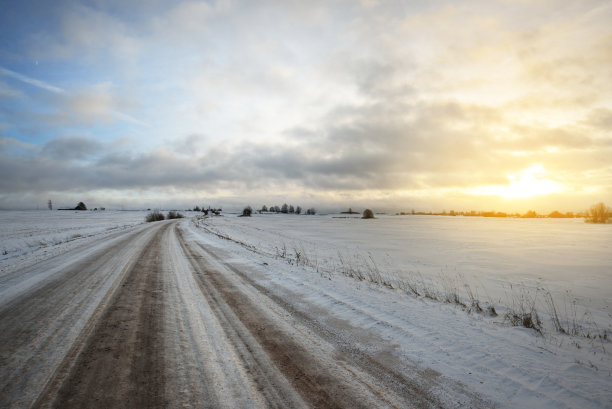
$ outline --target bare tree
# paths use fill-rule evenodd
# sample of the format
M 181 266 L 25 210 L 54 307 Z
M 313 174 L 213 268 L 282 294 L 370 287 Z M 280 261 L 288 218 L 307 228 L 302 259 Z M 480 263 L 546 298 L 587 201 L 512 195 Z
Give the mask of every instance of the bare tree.
M 610 207 L 605 205 L 603 202 L 599 202 L 599 203 L 592 205 L 589 210 L 586 211 L 585 221 L 591 223 L 606 223 L 611 216 L 611 211 Z

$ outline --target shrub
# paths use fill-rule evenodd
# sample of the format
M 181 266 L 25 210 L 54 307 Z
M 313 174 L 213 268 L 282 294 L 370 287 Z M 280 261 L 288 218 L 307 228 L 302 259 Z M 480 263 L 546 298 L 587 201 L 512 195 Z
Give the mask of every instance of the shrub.
M 244 217 L 250 217 L 252 213 L 252 209 L 251 206 L 248 206 L 244 208 L 241 216 Z
M 514 311 L 511 311 L 506 314 L 506 317 L 509 321 L 512 326 L 521 326 L 527 328 L 532 329 L 539 333 L 543 332 L 542 331 L 542 323 L 536 311 L 534 310 L 527 313 L 518 313 Z
M 511 307 L 509 307 L 505 315 L 505 319 L 513 326 L 520 326 L 534 330 L 541 334 L 543 327 L 539 315 L 536 309 L 536 304 L 537 292 L 533 292 L 526 288 L 520 288 L 518 295 L 514 292 Z
M 370 219 L 374 218 L 374 214 L 372 210 L 370 209 L 365 209 L 363 213 L 362 219 Z
M 145 219 L 147 223 L 148 222 L 152 222 L 165 220 L 165 216 L 161 213 L 158 211 L 153 211 L 153 212 L 148 214 Z
M 608 219 L 612 216 L 610 207 L 606 206 L 603 202 L 601 202 L 591 206 L 589 210 L 586 211 L 585 222 L 594 223 L 607 223 Z
M 169 211 L 167 215 L 167 219 L 177 219 L 185 217 L 181 214 L 181 213 L 173 211 Z

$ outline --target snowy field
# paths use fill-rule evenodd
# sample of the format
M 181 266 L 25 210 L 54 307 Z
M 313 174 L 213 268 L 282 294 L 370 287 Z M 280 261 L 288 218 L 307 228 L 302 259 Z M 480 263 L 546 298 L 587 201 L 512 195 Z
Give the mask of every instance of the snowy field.
M 126 229 L 135 225 L 143 223 L 147 212 L 137 211 L 54 211 L 0 211 L 0 267 L 13 263 L 17 260 L 21 262 L 30 262 L 45 258 L 52 254 L 58 254 L 72 245 L 85 242 L 94 237 Z
M 397 347 L 396 359 L 409 361 L 466 385 L 491 400 L 491 407 L 510 408 L 612 408 L 612 313 L 612 225 L 587 225 L 583 220 L 462 218 L 431 216 L 380 216 L 375 220 L 331 216 L 255 215 L 251 218 L 227 217 L 193 220 L 194 239 L 205 241 L 241 265 L 259 264 L 264 278 L 262 285 L 275 286 L 295 298 L 355 327 L 372 330 Z M 348 277 L 343 272 L 361 270 L 366 278 L 373 270 L 400 280 L 414 280 L 416 287 L 428 288 L 442 299 L 437 301 L 402 290 Z M 541 332 L 511 324 L 505 314 L 532 303 L 542 322 Z M 480 304 L 495 306 L 498 316 L 471 310 L 465 284 L 481 297 Z M 544 294 L 552 294 L 562 327 L 575 335 L 561 334 L 553 325 Z M 456 288 L 467 308 L 442 300 L 449 288 Z
M 12 257 L 17 253 L 30 252 L 41 247 L 48 247 L 70 241 L 132 226 L 143 222 L 147 212 L 137 211 L 57 211 L 0 211 L 0 250 L 4 256 Z
M 604 328 L 612 331 L 612 225 L 585 224 L 583 219 L 533 219 L 421 216 L 379 216 L 374 220 L 363 220 L 357 217 L 348 218 L 343 215 L 303 216 L 264 214 L 246 218 L 231 217 L 207 219 L 204 227 L 218 234 L 230 237 L 266 254 L 285 254 L 289 258 L 296 259 L 296 253 L 327 271 L 378 269 L 384 275 L 414 283 L 418 287 L 430 287 L 435 292 L 442 292 L 449 286 L 455 287 L 460 296 L 467 298 L 466 284 L 481 303 L 489 302 L 500 306 L 511 305 L 519 293 L 528 292 L 538 301 L 537 288 L 541 293 L 550 292 L 559 307 L 573 314 L 575 304 L 581 319 L 585 312 Z
M 380 216 L 374 220 L 328 216 L 259 215 L 244 219 L 233 215 L 205 218 L 186 211 L 187 219 L 179 221 L 187 240 L 207 246 L 220 260 L 248 273 L 255 282 L 334 331 L 336 337 L 370 353 L 424 379 L 442 379 L 480 394 L 493 408 L 612 408 L 612 255 L 612 225 L 589 225 L 580 220 L 506 219 L 412 216 Z M 143 223 L 146 212 L 0 212 L 0 275 L 65 252 L 84 243 Z M 543 323 L 540 332 L 511 324 L 505 314 L 519 308 L 521 303 L 533 303 Z M 576 330 L 576 335 L 562 334 L 554 328 L 545 295 L 552 294 L 561 323 L 567 331 Z M 434 391 L 446 407 L 462 407 L 461 402 L 453 401 L 458 387 Z M 494 305 L 498 316 L 472 308 L 468 289 L 483 308 Z M 444 296 L 455 291 L 464 305 L 446 302 Z M 417 296 L 401 283 L 413 285 L 421 294 Z M 439 300 L 423 296 L 428 291 Z

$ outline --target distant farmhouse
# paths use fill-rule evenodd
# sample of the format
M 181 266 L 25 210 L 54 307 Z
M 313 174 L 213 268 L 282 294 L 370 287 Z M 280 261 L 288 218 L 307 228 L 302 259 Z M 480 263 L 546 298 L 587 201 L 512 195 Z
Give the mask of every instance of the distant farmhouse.
M 57 210 L 78 210 L 83 211 L 87 210 L 87 209 L 86 205 L 82 202 L 79 202 L 76 207 L 72 208 L 68 207 L 62 207 Z

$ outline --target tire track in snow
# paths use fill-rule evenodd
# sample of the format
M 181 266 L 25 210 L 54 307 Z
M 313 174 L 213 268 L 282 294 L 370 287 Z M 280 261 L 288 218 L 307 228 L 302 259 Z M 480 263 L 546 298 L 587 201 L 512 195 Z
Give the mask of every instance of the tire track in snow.
M 240 322 L 211 289 L 202 288 L 197 276 L 201 272 L 195 259 L 201 257 L 184 254 L 184 244 L 177 238 L 176 229 L 169 232 L 166 249 L 167 255 L 166 269 L 169 279 L 166 314 L 166 350 L 167 394 L 174 407 L 229 408 L 242 408 L 307 407 L 298 395 L 273 365 L 245 328 L 240 327 Z
M 362 407 L 441 407 L 438 402 L 415 384 L 354 350 L 349 352 L 329 343 L 332 337 L 325 340 L 305 326 L 287 323 L 287 316 L 292 317 L 289 321 L 307 322 L 311 319 L 294 310 L 286 310 L 289 306 L 270 299 L 262 290 L 249 283 L 245 286 L 245 274 L 228 265 L 202 246 L 189 243 L 181 236 L 181 242 L 184 250 L 190 259 L 205 298 L 214 300 L 215 309 L 226 315 L 225 329 L 232 335 L 232 339 L 239 339 L 248 349 L 258 345 L 264 349 L 269 358 L 285 377 L 310 405 L 317 408 Z M 225 269 L 221 271 L 215 268 L 207 259 L 216 259 Z M 282 310 L 280 314 L 270 314 L 274 308 Z M 248 332 L 247 336 L 240 334 L 245 328 Z
M 467 354 L 466 349 L 455 349 L 455 344 L 438 342 L 436 338 L 427 338 L 436 334 L 432 329 L 432 323 L 427 324 L 415 318 L 411 319 L 406 316 L 391 317 L 366 300 L 356 300 L 349 294 L 328 291 L 299 277 L 288 273 L 284 277 L 297 285 L 307 288 L 309 293 L 328 300 L 328 304 L 333 304 L 335 309 L 356 312 L 358 316 L 363 318 L 365 326 L 369 327 L 373 325 L 386 327 L 385 330 L 395 332 L 396 336 L 408 336 L 415 339 L 417 345 L 429 344 L 427 348 L 437 351 L 436 355 L 449 357 Z M 414 374 L 409 382 L 413 383 L 412 379 L 429 379 L 429 389 L 436 390 L 440 395 L 453 396 L 463 405 L 470 401 L 471 407 L 489 407 L 493 405 L 484 398 L 473 393 L 460 383 L 452 382 L 448 379 L 440 379 L 436 371 L 416 367 L 410 372 Z M 529 383 L 520 383 L 513 377 L 508 375 L 508 371 L 497 371 L 493 362 L 498 358 L 495 351 L 488 351 L 479 361 L 479 365 L 471 368 L 479 373 L 503 377 L 510 390 L 529 389 Z M 218 255 L 211 252 L 211 256 L 239 275 L 262 293 L 289 309 L 296 308 L 287 303 L 287 292 L 281 296 L 276 295 L 229 263 L 224 262 Z M 362 367 L 388 374 L 388 370 L 382 369 L 376 359 L 372 359 L 361 354 L 357 354 L 356 359 L 363 363 Z M 326 339 L 333 338 L 335 334 L 326 326 L 313 321 L 318 333 Z M 341 344 L 340 348 L 351 354 L 355 349 L 354 345 L 349 342 Z M 458 338 L 464 337 L 465 333 L 460 329 L 454 331 L 454 336 Z M 252 251 L 249 246 L 239 242 L 235 242 L 240 246 Z M 418 396 L 418 389 L 424 388 L 416 383 L 414 388 Z M 450 314 L 458 314 L 456 309 L 450 308 Z M 498 340 L 500 344 L 508 342 L 506 338 Z M 511 361 L 507 367 L 515 367 L 515 363 Z M 454 330 L 447 326 L 446 331 Z M 221 237 L 213 231 L 211 234 Z M 541 394 L 538 390 L 532 393 Z M 447 308 L 443 304 L 438 307 Z
M 247 408 L 315 407 L 319 408 L 440 407 L 440 403 L 425 390 L 388 366 L 336 337 L 332 330 L 318 323 L 288 300 L 273 294 L 250 279 L 248 275 L 197 243 L 186 241 L 177 222 L 161 222 L 142 227 L 95 251 L 83 251 L 79 259 L 62 260 L 62 269 L 0 307 L 0 324 L 7 332 L 1 336 L 2 379 L 13 380 L 4 385 L 0 399 L 1 407 L 116 407 L 147 408 L 164 407 Z
M 92 330 L 83 341 L 83 345 L 75 344 L 75 353 L 68 354 L 52 381 L 33 407 L 76 408 L 151 408 L 166 407 L 164 392 L 163 341 L 163 327 L 164 289 L 160 253 L 164 233 L 172 224 L 164 223 L 153 227 L 154 233 L 143 246 L 132 268 L 128 271 L 100 317 L 96 319 Z
M 325 287 L 311 283 L 307 277 L 290 274 L 283 275 L 284 279 L 308 289 L 307 294 L 321 300 L 327 300 L 322 307 L 303 299 L 283 284 L 278 287 L 254 278 L 242 267 L 237 267 L 223 258 L 227 256 L 224 250 L 211 252 L 197 237 L 197 233 L 187 227 L 188 237 L 196 242 L 221 268 L 230 270 L 245 283 L 244 290 L 252 287 L 258 305 L 266 305 L 267 310 L 281 309 L 316 333 L 318 337 L 331 343 L 338 352 L 338 365 L 344 365 L 344 357 L 349 357 L 350 365 L 355 366 L 378 381 L 381 389 L 387 388 L 403 398 L 403 402 L 409 402 L 418 407 L 434 407 L 447 406 L 449 401 L 453 402 L 452 407 L 468 407 L 480 408 L 491 407 L 492 403 L 467 388 L 462 384 L 451 380 L 430 369 L 422 367 L 414 362 L 398 359 L 385 340 L 376 334 L 380 324 L 384 327 L 384 332 L 391 331 L 398 336 L 413 336 L 404 316 L 387 316 L 365 300 L 358 300 L 349 294 L 326 291 Z M 365 330 L 336 317 L 344 313 L 352 314 L 370 330 Z M 445 403 L 441 403 L 438 397 L 442 397 Z M 352 366 L 345 366 L 350 371 Z M 435 341 L 431 346 L 436 347 Z M 365 383 L 364 388 L 370 387 Z

